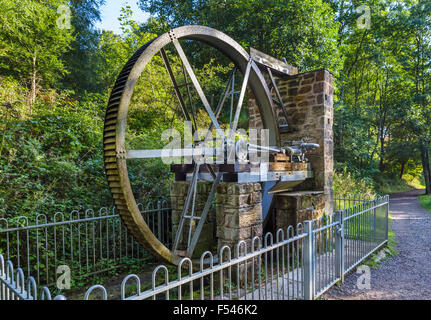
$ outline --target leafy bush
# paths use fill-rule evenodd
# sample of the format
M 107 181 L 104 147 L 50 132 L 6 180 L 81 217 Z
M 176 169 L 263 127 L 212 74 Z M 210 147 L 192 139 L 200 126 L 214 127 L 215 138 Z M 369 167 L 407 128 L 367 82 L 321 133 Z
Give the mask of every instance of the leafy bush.
M 419 202 L 420 202 L 422 206 L 430 211 L 431 211 L 431 195 L 421 195 L 419 198 Z
M 345 194 L 353 194 L 351 195 L 359 194 L 363 196 L 369 197 L 371 198 L 375 196 L 373 181 L 370 179 L 363 179 L 353 176 L 349 171 L 348 173 L 346 169 L 341 172 L 334 172 L 333 181 L 333 188 L 334 192 L 342 195 Z
M 104 176 L 102 152 L 102 133 L 103 123 L 101 119 L 100 97 L 91 97 L 80 102 L 69 99 L 66 94 L 56 95 L 52 105 L 47 105 L 46 101 L 39 100 L 33 109 L 32 117 L 23 117 L 19 115 L 13 115 L 8 118 L 1 118 L 0 124 L 9 129 L 3 131 L 0 164 L 0 203 L 2 203 L 0 210 L 2 216 L 34 216 L 40 213 L 67 211 L 80 204 L 100 206 L 111 202 Z

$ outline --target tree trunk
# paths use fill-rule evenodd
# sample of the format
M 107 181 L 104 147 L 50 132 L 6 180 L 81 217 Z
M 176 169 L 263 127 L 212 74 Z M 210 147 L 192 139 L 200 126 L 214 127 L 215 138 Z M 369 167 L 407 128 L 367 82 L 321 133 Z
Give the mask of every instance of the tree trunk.
M 401 164 L 400 174 L 399 178 L 402 179 L 404 172 L 406 162 L 404 160 Z
M 36 64 L 36 54 L 35 54 L 32 59 L 32 64 L 31 83 L 31 88 L 29 106 L 29 112 L 30 116 L 32 112 L 32 107 L 35 102 L 36 96 L 36 79 L 37 75 Z
M 426 188 L 426 194 L 431 194 L 431 173 L 429 159 L 429 152 L 425 145 L 424 145 L 422 141 L 420 141 L 420 145 L 419 146 L 421 155 L 421 159 L 423 168 L 423 172 Z
M 381 128 L 380 131 L 380 135 L 379 139 L 380 143 L 380 153 L 379 157 L 380 157 L 379 165 L 379 169 L 383 174 L 384 168 L 384 163 L 385 143 L 385 137 L 383 131 L 385 129 Z

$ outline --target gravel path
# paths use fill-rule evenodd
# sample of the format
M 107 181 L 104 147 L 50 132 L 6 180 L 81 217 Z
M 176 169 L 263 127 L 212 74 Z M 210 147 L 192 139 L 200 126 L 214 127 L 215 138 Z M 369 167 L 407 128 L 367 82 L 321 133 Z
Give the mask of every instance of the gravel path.
M 371 289 L 357 289 L 357 281 L 360 274 L 352 273 L 346 277 L 344 284 L 339 287 L 335 286 L 323 295 L 322 299 L 331 300 L 335 299 L 354 300 L 395 300 L 424 299 L 431 300 L 431 213 L 422 207 L 416 197 L 424 191 L 415 190 L 408 192 L 392 195 L 390 201 L 390 209 L 392 220 L 392 229 L 395 233 L 395 237 L 397 244 L 398 255 L 382 262 L 378 268 L 371 270 Z

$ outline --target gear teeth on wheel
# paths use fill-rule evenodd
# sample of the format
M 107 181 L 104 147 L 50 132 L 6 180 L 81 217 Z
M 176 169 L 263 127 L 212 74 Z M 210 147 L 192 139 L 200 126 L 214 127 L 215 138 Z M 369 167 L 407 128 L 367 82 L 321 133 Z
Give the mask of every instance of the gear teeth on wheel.
M 126 64 L 120 73 L 111 92 L 111 94 L 105 116 L 105 121 L 103 142 L 104 148 L 104 158 L 105 170 L 110 190 L 116 206 L 123 222 L 135 238 L 139 242 L 151 253 L 156 254 L 153 248 L 149 245 L 145 245 L 147 242 L 143 238 L 134 221 L 131 216 L 121 188 L 120 179 L 117 162 L 116 151 L 116 128 L 119 106 L 123 93 L 126 88 L 126 84 L 131 71 L 141 55 L 152 42 L 149 42 L 137 51 Z

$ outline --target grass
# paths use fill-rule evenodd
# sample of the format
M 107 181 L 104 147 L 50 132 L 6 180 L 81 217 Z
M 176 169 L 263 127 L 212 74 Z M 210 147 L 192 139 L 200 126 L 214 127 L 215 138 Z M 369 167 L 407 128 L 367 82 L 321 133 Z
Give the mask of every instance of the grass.
M 365 265 L 366 265 L 372 268 L 378 268 L 380 265 L 380 263 L 386 260 L 391 257 L 396 256 L 398 253 L 396 246 L 397 243 L 395 239 L 395 233 L 391 228 L 391 217 L 389 214 L 389 219 L 388 223 L 389 225 L 388 234 L 388 243 L 386 247 L 373 254 L 370 258 L 366 260 Z
M 423 195 L 419 196 L 419 201 L 422 206 L 423 207 L 430 211 L 431 211 L 431 195 Z
M 376 183 L 375 187 L 377 192 L 382 195 L 404 192 L 416 189 L 424 189 L 425 187 L 423 183 L 420 178 L 412 176 L 408 174 L 405 174 L 402 179 L 394 177 L 382 176 L 376 178 Z
M 404 192 L 409 191 L 414 189 L 407 185 L 399 183 L 400 184 L 395 184 L 387 183 L 389 184 L 384 184 L 377 187 L 378 193 L 383 195 L 387 195 L 391 194 Z

